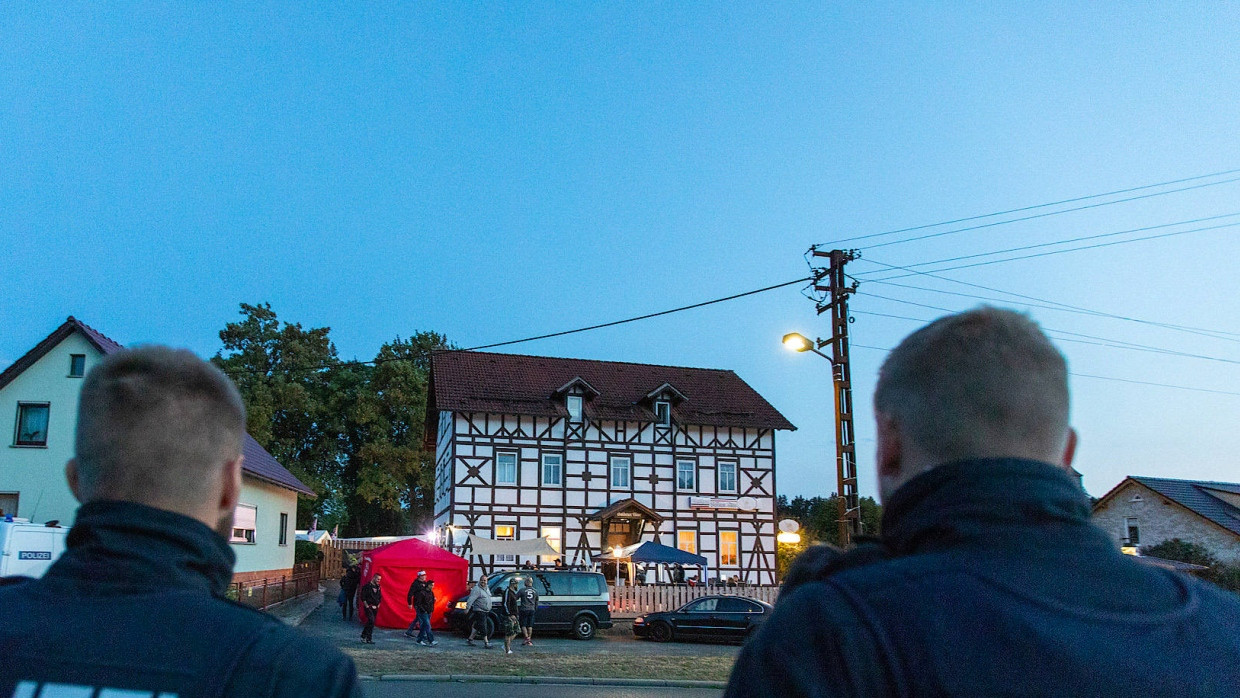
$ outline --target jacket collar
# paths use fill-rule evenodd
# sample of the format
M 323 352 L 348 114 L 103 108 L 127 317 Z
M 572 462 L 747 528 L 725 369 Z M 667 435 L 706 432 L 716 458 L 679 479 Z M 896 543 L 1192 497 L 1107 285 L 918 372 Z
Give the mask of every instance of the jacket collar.
M 95 587 L 107 587 L 120 591 L 149 591 L 153 588 L 202 590 L 222 596 L 231 580 L 235 555 L 227 541 L 201 522 L 183 515 L 131 502 L 99 501 L 82 505 L 66 541 L 67 551 L 44 576 L 50 580 L 86 582 Z
M 1066 536 L 1079 542 L 1084 538 L 1097 537 L 1089 523 L 1090 509 L 1087 497 L 1077 482 L 1062 469 L 1043 462 L 1023 459 L 974 459 L 943 464 L 915 477 L 896 491 L 884 508 L 882 523 L 882 541 L 896 555 L 948 547 L 966 546 L 975 543 L 993 547 L 1002 538 L 1005 543 L 1026 546 L 1046 546 L 1054 543 L 1055 536 Z

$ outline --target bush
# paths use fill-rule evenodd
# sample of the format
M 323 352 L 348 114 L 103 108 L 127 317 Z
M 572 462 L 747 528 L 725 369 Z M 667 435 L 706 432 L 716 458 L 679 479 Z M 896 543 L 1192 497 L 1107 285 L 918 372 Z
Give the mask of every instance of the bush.
M 1177 538 L 1168 540 L 1153 546 L 1143 546 L 1140 551 L 1143 555 L 1210 567 L 1218 564 L 1217 558 L 1207 549 L 1200 545 Z
M 318 545 L 309 541 L 297 540 L 295 543 L 295 562 L 311 562 L 323 560 L 323 554 Z
M 1202 578 L 1206 579 L 1225 589 L 1235 592 L 1240 592 L 1240 565 L 1219 564 L 1214 566 L 1209 570 L 1201 574 Z

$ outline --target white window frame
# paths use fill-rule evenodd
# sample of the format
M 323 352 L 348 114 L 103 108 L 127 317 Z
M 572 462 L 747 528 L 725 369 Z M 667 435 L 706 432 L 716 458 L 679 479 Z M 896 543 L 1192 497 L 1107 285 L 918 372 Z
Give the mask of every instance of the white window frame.
M 568 395 L 566 398 L 566 408 L 569 414 L 569 421 L 572 423 L 579 423 L 583 421 L 583 397 L 579 395 Z
M 717 480 L 716 484 L 718 493 L 729 493 L 734 494 L 739 492 L 739 466 L 737 461 L 725 461 L 717 461 Z M 727 466 L 731 473 L 731 487 L 727 489 L 724 485 L 724 478 L 725 466 Z
M 287 547 L 288 543 L 288 530 L 289 516 L 287 512 L 280 512 L 280 528 L 278 542 L 278 546 Z
M 540 528 L 540 537 L 547 538 L 550 545 L 559 553 L 563 552 L 562 540 L 563 534 L 563 529 L 559 526 L 544 526 Z M 555 559 L 560 556 L 540 556 L 540 562 L 548 564 L 553 564 Z
M 697 487 L 697 464 L 696 460 L 686 459 L 678 459 L 676 462 L 676 485 L 677 491 L 696 491 Z M 682 484 L 681 476 L 684 471 L 682 471 L 682 465 L 688 465 L 688 474 L 691 482 L 687 485 Z
M 517 526 L 514 524 L 496 524 L 493 529 L 494 540 L 517 540 Z M 516 563 L 516 555 L 496 555 L 494 560 L 498 563 Z M 501 534 L 501 529 L 505 529 L 509 532 Z
M 719 566 L 739 566 L 739 532 L 734 530 L 723 530 L 718 532 L 719 538 Z M 728 549 L 731 548 L 731 562 L 728 561 L 729 554 Z M 726 542 L 724 537 L 730 537 L 732 542 Z
M 670 427 L 671 423 L 671 403 L 666 400 L 658 400 L 654 402 L 655 422 L 658 427 Z
M 234 522 L 229 543 L 244 545 L 256 545 L 257 539 L 258 506 L 238 502 L 234 512 Z M 243 509 L 253 513 L 249 516 L 241 515 Z M 244 525 L 249 523 L 251 527 Z
M 495 485 L 517 485 L 519 482 L 519 453 L 512 451 L 496 451 L 495 456 Z M 501 457 L 512 457 L 512 480 L 507 480 L 501 479 L 501 465 L 500 461 Z
M 693 530 L 679 530 L 677 533 L 677 549 L 693 554 L 697 555 L 697 531 Z M 686 537 L 688 541 L 686 544 Z
M 544 486 L 562 486 L 564 477 L 564 458 L 563 454 L 557 453 L 547 453 L 542 455 L 541 462 L 541 484 Z M 555 467 L 556 478 L 552 480 L 548 478 L 549 467 Z M 547 461 L 551 459 L 559 461 L 553 465 Z
M 614 455 L 609 458 L 609 481 L 611 488 L 618 489 L 631 489 L 632 485 L 632 458 L 628 456 L 624 456 Z M 623 474 L 624 472 L 624 483 L 617 483 L 617 462 L 624 462 Z
M 1125 517 L 1124 539 L 1128 546 L 1140 546 L 1140 527 L 1138 517 Z M 1137 531 L 1136 541 L 1133 541 L 1131 534 L 1134 529 Z

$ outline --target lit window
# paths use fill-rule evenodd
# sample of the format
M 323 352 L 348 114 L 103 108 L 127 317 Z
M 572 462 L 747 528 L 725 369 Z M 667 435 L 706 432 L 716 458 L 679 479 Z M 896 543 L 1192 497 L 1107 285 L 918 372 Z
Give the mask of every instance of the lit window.
M 677 462 L 677 489 L 684 491 L 693 491 L 696 487 L 696 463 L 691 460 L 681 460 Z
M 540 537 L 546 538 L 548 542 L 557 552 L 562 553 L 562 528 L 554 525 L 540 528 Z M 541 562 L 546 563 L 553 563 L 557 556 L 541 556 Z
M 670 426 L 671 422 L 670 411 L 670 404 L 666 401 L 656 401 L 655 406 L 656 424 L 659 426 Z
M 562 485 L 563 467 L 563 456 L 559 454 L 543 454 L 542 459 L 543 472 L 542 485 L 557 486 Z
M 1138 520 L 1135 518 L 1126 518 L 1127 542 L 1128 546 L 1135 546 L 1140 544 L 1140 540 Z
M 576 395 L 569 395 L 566 400 L 566 404 L 569 415 L 570 422 L 582 422 L 583 397 Z
M 495 480 L 496 484 L 517 484 L 517 455 L 514 453 L 498 453 L 496 456 L 496 471 Z
M 238 504 L 234 512 L 234 520 L 230 542 L 245 544 L 255 544 L 256 538 L 257 506 L 245 504 Z
M 509 525 L 496 525 L 494 529 L 495 540 L 515 540 L 515 526 Z M 498 562 L 515 562 L 516 558 L 515 555 L 497 555 L 494 559 Z
M 720 462 L 718 465 L 718 491 L 721 493 L 733 493 L 737 492 L 737 464 L 734 462 Z
M 719 557 L 721 566 L 734 566 L 738 564 L 738 531 L 719 531 L 720 546 Z
M 628 457 L 614 456 L 610 459 L 611 473 L 611 487 L 616 488 L 630 488 L 630 472 L 631 462 Z
M 50 407 L 50 403 L 18 403 L 17 427 L 14 444 L 18 446 L 46 446 L 48 437 L 48 426 Z
M 697 554 L 696 532 L 688 530 L 677 531 L 677 548 L 685 552 L 693 554 Z
M 70 366 L 69 377 L 80 377 L 84 376 L 85 366 L 85 354 L 70 354 L 71 363 Z
M 280 526 L 278 542 L 279 546 L 286 546 L 288 541 L 288 514 L 282 512 L 280 515 Z

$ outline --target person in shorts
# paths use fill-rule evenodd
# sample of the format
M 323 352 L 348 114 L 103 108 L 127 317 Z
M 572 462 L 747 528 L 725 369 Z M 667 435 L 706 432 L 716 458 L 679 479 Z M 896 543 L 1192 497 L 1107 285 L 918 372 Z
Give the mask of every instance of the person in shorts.
M 535 614 L 538 605 L 539 595 L 533 585 L 533 578 L 526 576 L 524 582 L 524 586 L 518 594 L 518 611 L 519 625 L 524 637 L 523 645 L 528 646 L 533 646 L 532 635 Z
M 506 655 L 513 652 L 511 647 L 512 641 L 520 632 L 518 620 L 519 607 L 518 588 L 518 582 L 515 577 L 510 579 L 503 596 L 503 602 L 504 646 Z

